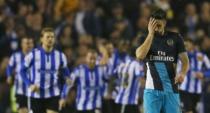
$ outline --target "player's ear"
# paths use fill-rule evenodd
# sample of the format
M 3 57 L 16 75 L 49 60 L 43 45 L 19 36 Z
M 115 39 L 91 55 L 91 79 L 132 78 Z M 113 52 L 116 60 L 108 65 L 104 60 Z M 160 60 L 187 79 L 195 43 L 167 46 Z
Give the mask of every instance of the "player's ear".
M 164 25 L 165 27 L 167 22 L 165 21 L 167 20 L 163 20 Z

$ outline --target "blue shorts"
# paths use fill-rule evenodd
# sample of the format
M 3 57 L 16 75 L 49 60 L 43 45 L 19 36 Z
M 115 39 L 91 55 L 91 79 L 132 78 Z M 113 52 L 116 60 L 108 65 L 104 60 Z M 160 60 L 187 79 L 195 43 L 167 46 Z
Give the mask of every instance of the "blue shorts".
M 181 113 L 180 101 L 179 94 L 177 93 L 172 93 L 166 92 L 150 89 L 145 89 L 144 92 L 144 113 Z

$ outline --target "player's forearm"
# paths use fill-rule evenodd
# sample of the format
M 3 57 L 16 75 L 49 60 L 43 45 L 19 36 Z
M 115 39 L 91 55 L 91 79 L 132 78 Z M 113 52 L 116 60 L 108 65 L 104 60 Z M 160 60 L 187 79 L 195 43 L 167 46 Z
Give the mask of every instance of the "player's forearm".
M 188 57 L 186 53 L 182 53 L 184 54 L 180 56 L 180 59 L 182 63 L 182 68 L 180 73 L 184 74 L 185 75 L 186 75 L 189 69 L 189 61 Z
M 63 87 L 63 89 L 61 93 L 61 98 L 65 99 L 67 95 L 68 85 L 66 83 Z
M 111 94 L 114 90 L 115 82 L 116 78 L 115 77 L 111 77 L 109 82 L 108 85 L 108 94 Z
M 187 74 L 189 67 L 190 66 L 186 63 L 183 64 L 180 74 L 181 73 L 185 75 Z
M 206 77 L 210 77 L 210 69 L 203 71 L 204 76 Z
M 100 63 L 102 65 L 106 65 L 108 62 L 109 58 L 107 54 L 103 54 L 103 56 Z
M 27 78 L 27 69 L 29 68 L 23 67 L 22 66 L 21 72 L 21 76 L 24 82 L 27 86 L 30 86 L 31 85 L 31 81 Z
M 66 67 L 61 69 L 62 73 L 64 76 L 65 77 L 69 77 L 70 76 L 70 72 L 68 68 L 69 67 Z
M 73 84 L 66 84 L 68 83 L 64 84 L 63 89 L 61 93 L 61 98 L 64 99 L 66 98 L 69 92 L 73 87 Z
M 142 45 L 141 46 L 137 48 L 136 53 L 136 57 L 141 60 L 143 60 L 146 56 L 151 46 L 154 36 L 154 34 L 148 34 L 147 38 L 146 39 Z
M 99 46 L 99 50 L 102 55 L 101 62 L 100 60 L 100 65 L 106 65 L 108 62 L 109 58 L 108 53 L 105 47 L 101 45 Z
M 7 70 L 7 77 L 11 77 L 12 75 L 12 67 L 10 66 L 8 66 L 6 70 Z

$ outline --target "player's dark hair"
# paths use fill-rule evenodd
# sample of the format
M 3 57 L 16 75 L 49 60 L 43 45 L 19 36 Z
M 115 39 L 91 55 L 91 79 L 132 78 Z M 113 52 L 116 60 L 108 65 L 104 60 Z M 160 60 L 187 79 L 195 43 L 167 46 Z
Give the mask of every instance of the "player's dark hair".
M 19 46 L 19 48 L 23 48 L 21 46 L 23 42 L 23 40 L 26 40 L 24 39 L 28 40 L 32 40 L 34 46 L 35 44 L 34 38 L 28 35 L 24 35 L 26 36 L 21 37 L 19 41 L 18 40 Z
M 87 54 L 88 53 L 94 53 L 92 54 L 98 53 L 96 48 L 92 47 L 89 47 L 88 50 Z
M 195 40 L 194 42 L 191 38 L 185 38 L 184 40 L 185 42 L 189 42 L 193 44 L 195 44 Z
M 161 9 L 159 9 L 155 11 L 151 14 L 151 17 L 157 19 L 162 19 L 160 20 L 164 19 L 165 21 L 166 17 L 166 12 Z
M 104 45 L 113 44 L 113 42 L 108 40 L 107 39 L 105 43 L 104 44 Z
M 21 36 L 20 42 L 21 42 L 25 39 L 31 40 L 35 41 L 34 40 L 31 36 L 27 35 L 26 35 L 22 37 Z

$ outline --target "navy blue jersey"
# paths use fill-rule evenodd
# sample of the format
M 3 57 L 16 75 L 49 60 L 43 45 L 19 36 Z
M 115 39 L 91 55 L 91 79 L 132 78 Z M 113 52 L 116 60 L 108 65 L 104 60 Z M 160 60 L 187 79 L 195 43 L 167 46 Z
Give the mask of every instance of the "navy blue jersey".
M 175 84 L 174 79 L 176 75 L 176 66 L 178 58 L 178 55 L 183 52 L 186 52 L 183 40 L 180 34 L 166 31 L 163 36 L 157 35 L 155 35 L 149 51 L 147 55 L 146 56 L 145 60 L 147 68 L 146 77 L 146 89 L 151 89 L 160 90 L 166 92 L 172 92 L 177 93 L 178 91 L 178 86 Z M 140 39 L 142 44 L 146 38 L 147 37 L 144 37 Z

